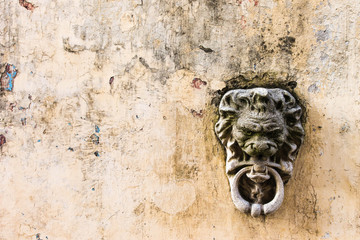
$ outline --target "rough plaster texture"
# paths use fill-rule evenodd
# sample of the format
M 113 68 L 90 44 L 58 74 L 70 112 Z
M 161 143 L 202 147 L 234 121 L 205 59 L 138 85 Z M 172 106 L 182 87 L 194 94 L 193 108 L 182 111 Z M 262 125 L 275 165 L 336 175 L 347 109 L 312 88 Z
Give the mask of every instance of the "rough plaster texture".
M 0 182 L 0 239 L 211 239 L 356 239 L 360 233 L 359 197 L 360 173 L 360 94 L 359 72 L 360 6 L 357 0 L 241 0 L 56 0 L 39 0 L 19 1 L 1 0 L 0 5 L 0 61 L 3 74 L 5 63 L 13 64 L 18 69 L 12 90 L 3 90 L 0 99 L 0 131 L 1 137 Z M 300 100 L 306 110 L 305 123 L 306 137 L 295 164 L 293 176 L 287 186 L 284 202 L 275 214 L 255 219 L 236 210 L 232 202 L 225 172 L 225 152 L 215 135 L 213 127 L 218 118 L 215 98 L 232 78 L 232 84 L 245 75 L 261 76 L 267 71 L 290 82 Z M 255 77 L 253 81 L 258 85 L 275 84 L 272 79 Z

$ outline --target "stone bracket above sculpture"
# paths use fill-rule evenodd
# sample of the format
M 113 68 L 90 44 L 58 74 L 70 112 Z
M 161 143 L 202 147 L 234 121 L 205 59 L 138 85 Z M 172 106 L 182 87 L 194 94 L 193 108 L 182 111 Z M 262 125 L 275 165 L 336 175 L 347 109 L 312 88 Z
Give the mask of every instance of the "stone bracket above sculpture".
M 226 150 L 226 171 L 230 184 L 232 198 L 236 208 L 255 217 L 261 214 L 269 214 L 275 211 L 281 206 L 284 196 L 284 185 L 292 175 L 293 164 L 304 136 L 304 130 L 301 123 L 302 110 L 295 99 L 288 91 L 277 88 L 270 89 L 262 88 L 254 88 L 252 89 L 242 89 L 230 90 L 222 97 L 219 108 L 220 117 L 215 126 L 215 131 Z

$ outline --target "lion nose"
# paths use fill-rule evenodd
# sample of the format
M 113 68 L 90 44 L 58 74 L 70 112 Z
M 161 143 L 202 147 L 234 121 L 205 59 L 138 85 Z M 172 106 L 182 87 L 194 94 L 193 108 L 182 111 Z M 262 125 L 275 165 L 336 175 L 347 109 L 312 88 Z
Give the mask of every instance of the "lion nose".
M 263 141 L 265 142 L 259 142 L 253 143 L 251 144 L 251 148 L 260 152 L 263 151 L 267 150 L 271 148 L 272 148 L 272 143 L 268 141 Z
M 256 156 L 260 155 L 267 156 L 271 156 L 276 153 L 277 149 L 276 145 L 273 142 L 269 141 L 256 141 L 248 144 L 248 146 L 245 151 L 248 154 L 251 156 Z

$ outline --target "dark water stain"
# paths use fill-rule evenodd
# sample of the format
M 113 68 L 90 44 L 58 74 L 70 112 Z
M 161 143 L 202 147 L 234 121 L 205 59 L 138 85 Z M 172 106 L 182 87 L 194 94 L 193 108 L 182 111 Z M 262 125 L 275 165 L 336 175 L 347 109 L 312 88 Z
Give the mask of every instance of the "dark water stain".
M 200 44 L 199 49 L 200 49 L 205 52 L 207 53 L 211 53 L 215 51 L 210 48 L 207 48 L 201 45 Z
M 287 37 L 283 37 L 279 38 L 279 42 L 278 47 L 283 51 L 289 54 L 293 53 L 292 52 L 292 48 L 294 47 L 296 39 L 295 38 L 290 36 L 285 36 Z
M 224 3 L 220 0 L 206 0 L 205 3 L 208 8 L 212 13 L 212 20 L 216 23 L 220 22 L 222 20 L 221 16 L 221 12 L 222 10 L 221 5 Z
M 198 175 L 199 169 L 197 161 L 192 159 L 188 159 L 187 154 L 193 151 L 197 148 L 202 146 L 199 146 L 195 143 L 189 144 L 189 142 L 182 134 L 184 133 L 183 129 L 188 128 L 189 120 L 189 116 L 181 114 L 177 109 L 176 112 L 176 128 L 175 132 L 176 136 L 175 141 L 175 146 L 173 155 L 171 157 L 171 167 L 175 175 L 175 179 L 196 179 Z
M 71 45 L 69 41 L 69 38 L 63 38 L 63 47 L 65 51 L 72 53 L 78 53 L 82 51 L 86 50 L 85 46 L 79 45 Z
M 151 67 L 149 65 L 144 58 L 140 57 L 139 56 L 139 60 L 142 65 L 146 68 L 148 69 Z

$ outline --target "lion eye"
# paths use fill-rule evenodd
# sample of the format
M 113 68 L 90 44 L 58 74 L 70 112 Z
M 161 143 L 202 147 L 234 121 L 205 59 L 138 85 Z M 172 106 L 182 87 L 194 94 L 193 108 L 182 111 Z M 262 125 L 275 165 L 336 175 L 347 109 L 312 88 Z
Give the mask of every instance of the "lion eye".
M 242 133 L 247 136 L 251 136 L 252 135 L 252 131 L 246 130 L 242 130 Z
M 281 134 L 283 132 L 279 129 L 275 129 L 277 130 L 270 131 L 269 134 L 273 136 L 277 136 Z

